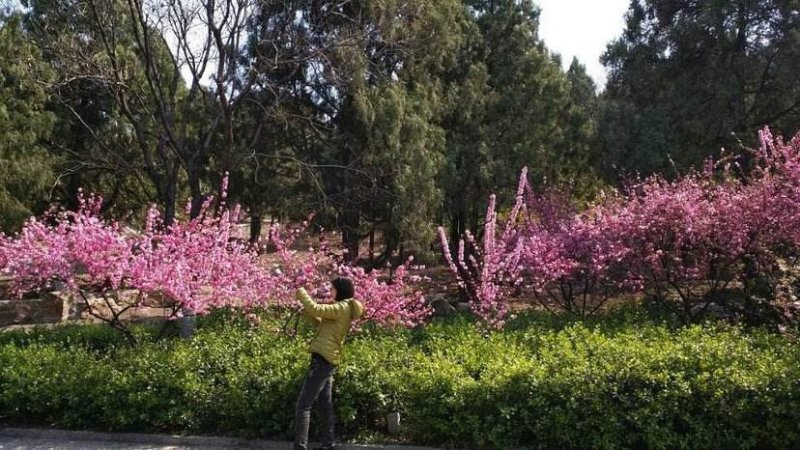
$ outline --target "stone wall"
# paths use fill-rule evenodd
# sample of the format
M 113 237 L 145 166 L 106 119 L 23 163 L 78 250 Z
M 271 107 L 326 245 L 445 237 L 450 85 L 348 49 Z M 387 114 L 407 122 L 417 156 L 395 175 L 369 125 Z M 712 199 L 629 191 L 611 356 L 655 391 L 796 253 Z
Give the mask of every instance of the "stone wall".
M 89 313 L 86 302 L 67 293 L 58 291 L 40 294 L 36 297 L 18 299 L 12 297 L 8 290 L 8 281 L 0 279 L 0 328 L 21 325 L 48 324 L 70 322 L 100 322 L 101 320 Z M 121 317 L 125 320 L 136 321 L 144 320 L 163 319 L 169 316 L 171 310 L 163 308 L 161 299 L 145 299 L 140 306 L 129 310 Z M 105 317 L 110 317 L 110 312 L 106 301 L 98 295 L 89 294 L 87 299 L 95 313 Z M 116 300 L 122 303 L 134 301 L 138 293 L 134 291 L 115 292 L 111 301 L 112 307 L 118 307 Z
M 68 320 L 69 314 L 69 302 L 63 298 L 55 295 L 46 295 L 41 298 L 19 299 L 8 299 L 0 300 L 0 327 L 13 325 L 32 324 L 53 323 L 62 322 Z

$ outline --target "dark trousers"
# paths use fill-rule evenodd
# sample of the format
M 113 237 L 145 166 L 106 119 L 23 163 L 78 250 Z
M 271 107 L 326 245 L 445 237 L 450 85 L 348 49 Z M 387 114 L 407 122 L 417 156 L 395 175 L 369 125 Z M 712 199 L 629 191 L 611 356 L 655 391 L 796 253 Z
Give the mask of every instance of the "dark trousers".
M 335 366 L 316 353 L 312 353 L 311 363 L 296 405 L 296 419 L 295 450 L 307 450 L 309 427 L 312 406 L 319 397 L 318 405 L 323 421 L 322 445 L 326 447 L 333 446 L 335 421 L 332 399 L 332 391 L 333 375 Z

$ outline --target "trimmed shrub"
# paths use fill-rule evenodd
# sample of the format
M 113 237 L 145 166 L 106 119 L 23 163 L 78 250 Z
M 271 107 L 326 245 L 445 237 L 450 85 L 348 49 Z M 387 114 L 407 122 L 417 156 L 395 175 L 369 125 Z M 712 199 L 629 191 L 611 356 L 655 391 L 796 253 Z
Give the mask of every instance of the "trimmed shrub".
M 484 332 L 463 318 L 434 323 L 422 329 L 390 331 L 367 330 L 348 343 L 346 361 L 338 370 L 334 387 L 340 435 L 352 439 L 382 439 L 387 412 L 400 411 L 404 422 L 403 440 L 417 443 L 473 448 L 796 448 L 800 441 L 800 349 L 781 335 L 712 323 L 682 328 L 663 323 L 642 323 L 642 316 L 626 311 L 591 325 L 533 315 L 512 321 L 504 331 Z M 136 347 L 109 344 L 98 351 L 94 327 L 24 334 L 0 334 L 0 420 L 6 423 L 145 432 L 202 433 L 290 439 L 293 431 L 294 404 L 309 360 L 304 343 L 307 333 L 295 340 L 249 327 L 202 327 L 194 339 L 142 343 Z

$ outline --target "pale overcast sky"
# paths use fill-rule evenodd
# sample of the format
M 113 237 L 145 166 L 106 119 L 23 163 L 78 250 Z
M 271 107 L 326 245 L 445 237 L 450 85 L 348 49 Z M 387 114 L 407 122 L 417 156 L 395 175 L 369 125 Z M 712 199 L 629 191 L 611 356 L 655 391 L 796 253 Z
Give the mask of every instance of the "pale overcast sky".
M 535 0 L 541 8 L 540 26 L 539 35 L 551 51 L 560 53 L 566 70 L 575 55 L 584 66 L 601 89 L 605 82 L 606 76 L 604 67 L 600 64 L 599 59 L 607 44 L 622 33 L 624 26 L 624 15 L 631 0 Z

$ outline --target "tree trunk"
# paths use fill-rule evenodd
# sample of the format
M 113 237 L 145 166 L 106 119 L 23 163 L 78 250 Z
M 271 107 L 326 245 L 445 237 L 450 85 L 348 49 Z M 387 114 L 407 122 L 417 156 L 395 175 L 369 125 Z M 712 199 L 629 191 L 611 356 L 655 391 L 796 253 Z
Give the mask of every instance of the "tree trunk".
M 383 239 L 385 246 L 383 253 L 380 256 L 373 267 L 377 267 L 382 266 L 391 261 L 391 259 L 397 250 L 400 243 L 400 235 L 397 230 L 390 226 L 387 226 L 384 231 L 383 235 Z
M 187 179 L 190 189 L 190 194 L 192 198 L 190 212 L 190 218 L 193 219 L 199 215 L 203 202 L 203 197 L 200 184 L 200 175 L 198 170 L 194 167 L 189 167 L 187 170 Z
M 370 230 L 369 239 L 369 261 L 371 267 L 374 262 L 374 255 L 375 233 L 375 229 L 374 227 Z
M 67 178 L 66 189 L 67 205 L 70 210 L 75 210 L 79 209 L 78 194 L 83 185 L 82 174 L 80 171 L 75 171 Z
M 465 222 L 465 215 L 462 209 L 457 211 L 453 212 L 451 216 L 450 227 L 450 244 L 451 250 L 457 248 L 460 240 L 465 230 L 464 224 Z
M 260 215 L 256 214 L 251 214 L 250 223 L 250 236 L 249 241 L 251 244 L 255 244 L 259 242 L 261 234 L 262 226 L 262 219 Z
M 359 231 L 360 219 L 358 211 L 352 209 L 348 209 L 343 213 L 342 230 L 342 238 L 343 244 L 348 253 L 345 256 L 345 261 L 349 263 L 355 262 L 358 258 L 359 254 L 360 235 Z
M 165 190 L 163 199 L 164 205 L 164 225 L 168 227 L 173 224 L 176 213 L 177 191 L 177 171 L 177 164 L 174 164 L 169 174 L 169 180 Z

